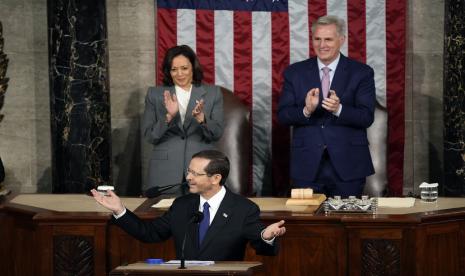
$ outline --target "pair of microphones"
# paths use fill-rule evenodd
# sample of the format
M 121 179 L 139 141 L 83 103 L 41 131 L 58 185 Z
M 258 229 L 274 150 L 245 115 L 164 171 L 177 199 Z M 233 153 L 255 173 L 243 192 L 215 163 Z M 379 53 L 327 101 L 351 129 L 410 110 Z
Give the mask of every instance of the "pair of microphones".
M 185 181 L 180 183 L 163 186 L 156 186 L 149 188 L 144 192 L 144 196 L 148 198 L 152 198 L 157 197 L 161 195 L 165 194 L 165 192 L 172 189 L 176 187 L 183 186 L 187 186 L 189 182 Z

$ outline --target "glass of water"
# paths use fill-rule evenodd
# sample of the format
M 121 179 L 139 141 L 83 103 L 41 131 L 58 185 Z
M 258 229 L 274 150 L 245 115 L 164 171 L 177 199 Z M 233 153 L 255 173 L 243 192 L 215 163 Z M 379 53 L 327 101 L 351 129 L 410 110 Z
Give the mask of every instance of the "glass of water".
M 420 190 L 420 196 L 422 201 L 425 202 L 436 202 L 438 197 L 438 183 L 426 183 L 424 182 L 419 186 Z

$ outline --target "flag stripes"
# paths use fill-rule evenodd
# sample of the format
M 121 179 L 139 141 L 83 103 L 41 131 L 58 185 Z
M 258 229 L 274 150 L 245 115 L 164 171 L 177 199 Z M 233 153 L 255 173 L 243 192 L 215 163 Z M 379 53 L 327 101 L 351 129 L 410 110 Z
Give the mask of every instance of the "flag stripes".
M 162 76 L 160 72 L 162 59 L 167 49 L 175 45 L 186 44 L 192 47 L 198 55 L 204 71 L 204 81 L 226 87 L 235 93 L 251 110 L 253 158 L 252 189 L 261 195 L 263 187 L 273 187 L 275 195 L 284 195 L 289 184 L 289 152 L 290 132 L 288 128 L 278 125 L 276 117 L 277 105 L 282 83 L 282 73 L 288 64 L 305 59 L 314 54 L 311 43 L 311 23 L 321 16 L 327 14 L 335 15 L 347 21 L 346 42 L 341 51 L 345 55 L 368 64 L 374 68 L 378 103 L 388 109 L 389 130 L 388 143 L 388 165 L 389 188 L 392 195 L 402 195 L 403 168 L 405 53 L 405 27 L 406 5 L 404 0 L 379 0 L 375 1 L 359 0 L 309 0 L 305 1 L 293 0 L 236 0 L 226 1 L 204 0 L 157 0 L 157 84 L 161 84 Z

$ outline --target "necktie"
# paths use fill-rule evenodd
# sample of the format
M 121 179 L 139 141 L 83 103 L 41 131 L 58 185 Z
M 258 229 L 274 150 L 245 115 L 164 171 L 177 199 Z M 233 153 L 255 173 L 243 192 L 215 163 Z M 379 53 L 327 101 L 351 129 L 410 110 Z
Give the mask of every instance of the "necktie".
M 199 226 L 199 244 L 201 244 L 204 238 L 209 226 L 210 221 L 210 217 L 209 206 L 208 202 L 205 202 L 203 205 L 203 218 Z
M 321 81 L 323 96 L 325 98 L 329 97 L 328 96 L 330 85 L 330 77 L 329 73 L 331 68 L 325 67 L 322 68 L 323 72 L 323 76 Z

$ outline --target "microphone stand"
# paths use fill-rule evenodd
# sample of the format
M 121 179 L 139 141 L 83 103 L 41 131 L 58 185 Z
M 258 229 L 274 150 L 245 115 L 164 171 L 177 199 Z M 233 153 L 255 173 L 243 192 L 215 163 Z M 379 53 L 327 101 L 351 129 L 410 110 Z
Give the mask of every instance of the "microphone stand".
M 185 231 L 182 243 L 181 251 L 180 266 L 178 269 L 186 269 L 185 262 L 185 244 L 188 236 L 189 228 L 192 223 L 196 223 L 200 222 L 203 218 L 203 213 L 199 211 L 198 211 L 194 213 L 192 217 L 187 224 L 186 231 Z
M 185 257 L 184 250 L 187 237 L 188 230 L 187 228 L 183 239 L 181 251 L 180 267 L 177 268 L 179 269 L 186 269 L 185 262 Z

